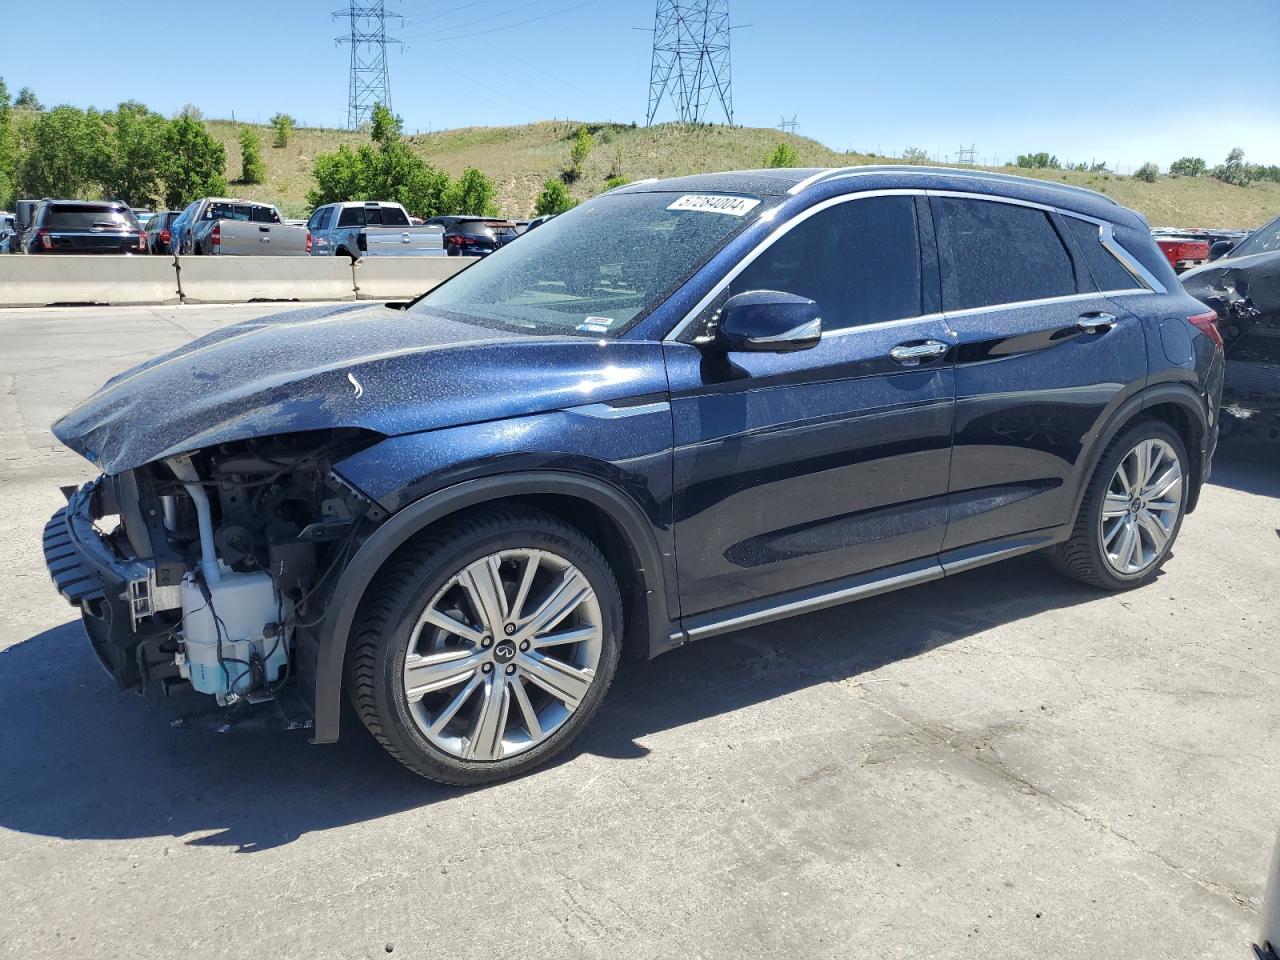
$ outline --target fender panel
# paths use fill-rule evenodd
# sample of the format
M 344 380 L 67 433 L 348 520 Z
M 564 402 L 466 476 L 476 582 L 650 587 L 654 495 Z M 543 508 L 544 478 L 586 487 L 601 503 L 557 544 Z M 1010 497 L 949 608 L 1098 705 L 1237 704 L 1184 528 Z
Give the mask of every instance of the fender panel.
M 314 695 L 315 728 L 312 743 L 326 743 L 338 740 L 344 663 L 349 635 L 357 608 L 378 570 L 396 550 L 426 526 L 460 510 L 507 497 L 534 494 L 557 494 L 577 497 L 601 509 L 619 525 L 639 559 L 647 612 L 649 649 L 652 653 L 669 646 L 672 627 L 668 617 L 662 558 L 653 531 L 644 513 L 627 495 L 601 481 L 577 474 L 549 471 L 502 474 L 469 480 L 428 495 L 395 513 L 365 541 L 339 577 L 319 632 Z

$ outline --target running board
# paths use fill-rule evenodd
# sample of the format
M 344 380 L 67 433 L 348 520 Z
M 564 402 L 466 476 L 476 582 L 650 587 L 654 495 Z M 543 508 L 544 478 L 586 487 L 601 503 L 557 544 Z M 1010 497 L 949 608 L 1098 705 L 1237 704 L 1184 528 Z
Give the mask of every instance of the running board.
M 940 579 L 946 576 L 1039 550 L 1068 538 L 1071 527 L 1065 525 L 948 551 L 936 557 L 896 565 L 761 600 L 757 600 L 683 619 L 683 628 L 671 634 L 671 646 L 756 626 Z

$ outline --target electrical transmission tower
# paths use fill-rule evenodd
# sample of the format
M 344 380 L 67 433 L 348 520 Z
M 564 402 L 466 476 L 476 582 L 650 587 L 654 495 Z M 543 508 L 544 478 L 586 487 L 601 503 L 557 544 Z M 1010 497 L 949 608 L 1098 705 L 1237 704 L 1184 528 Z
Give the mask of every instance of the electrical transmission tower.
M 956 164 L 967 165 L 975 165 L 976 159 L 976 145 L 971 145 L 967 148 L 961 146 L 957 152 L 956 159 Z
M 337 44 L 350 44 L 350 63 L 348 127 L 354 130 L 369 121 L 375 104 L 391 107 L 390 83 L 386 52 L 387 44 L 399 42 L 386 34 L 386 18 L 398 19 L 398 15 L 386 11 L 384 1 L 358 3 L 352 0 L 346 10 L 334 11 L 334 18 L 349 19 L 350 35 L 336 38 Z
M 792 133 L 796 132 L 798 125 L 797 116 L 793 114 L 793 117 L 789 120 L 786 119 L 784 114 L 780 119 L 780 121 L 777 127 L 780 131 Z
M 647 124 L 651 125 L 664 98 L 669 94 L 681 123 L 697 123 L 704 121 L 713 98 L 718 99 L 728 123 L 733 124 L 730 46 L 729 0 L 658 0 L 656 8 Z

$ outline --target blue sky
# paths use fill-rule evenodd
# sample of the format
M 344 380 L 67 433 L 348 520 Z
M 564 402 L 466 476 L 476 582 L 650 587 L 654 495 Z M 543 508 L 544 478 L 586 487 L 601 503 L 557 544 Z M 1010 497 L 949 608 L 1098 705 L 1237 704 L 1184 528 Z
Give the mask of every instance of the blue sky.
M 912 145 L 942 156 L 973 142 L 981 158 L 1010 159 L 1015 153 L 1045 150 L 1069 160 L 1099 159 L 1121 168 L 1195 154 L 1216 162 L 1238 144 L 1252 161 L 1280 163 L 1280 79 L 1273 62 L 1280 40 L 1280 0 L 1233 0 L 1229 16 L 1209 0 L 1043 2 L 1039 0 L 897 0 L 893 2 L 732 0 L 734 90 L 738 123 L 770 127 L 795 114 L 799 131 L 832 147 L 897 153 Z M 23 5 L 4 0 L 0 69 L 12 92 L 30 84 L 45 103 L 109 106 L 133 97 L 167 114 L 193 102 L 209 116 L 261 120 L 282 109 L 309 124 L 341 126 L 346 116 L 348 50 L 333 43 L 344 27 L 329 16 L 342 0 L 219 0 L 211 2 L 63 0 Z M 390 0 L 388 7 L 406 15 L 390 31 L 407 42 L 390 53 L 394 107 L 409 131 L 559 118 L 644 122 L 651 36 L 653 0 Z

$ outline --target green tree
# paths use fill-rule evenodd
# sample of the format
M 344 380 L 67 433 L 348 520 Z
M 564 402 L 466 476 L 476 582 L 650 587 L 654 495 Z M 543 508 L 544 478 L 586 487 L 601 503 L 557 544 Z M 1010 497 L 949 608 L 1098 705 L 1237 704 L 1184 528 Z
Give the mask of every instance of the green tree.
M 34 92 L 30 87 L 24 86 L 19 91 L 13 105 L 15 108 L 34 111 L 42 111 L 44 108 Z
M 277 113 L 270 118 L 270 124 L 274 130 L 273 147 L 278 148 L 283 148 L 287 147 L 289 139 L 296 122 L 292 116 L 284 113 Z
M 444 203 L 444 212 L 454 214 L 496 216 L 498 212 L 495 201 L 496 191 L 492 182 L 477 168 L 468 167 L 446 192 Z
M 168 124 L 163 141 L 164 159 L 162 174 L 165 186 L 165 203 L 169 208 L 178 209 L 201 197 L 223 194 L 227 191 L 225 172 L 225 148 L 211 136 L 202 121 L 190 112 L 185 111 Z
M 10 209 L 15 197 L 17 150 L 17 138 L 13 128 L 12 113 L 8 90 L 2 78 L 0 78 L 0 209 Z
M 561 214 L 576 206 L 577 202 L 573 200 L 563 180 L 557 177 L 547 179 L 544 183 L 542 191 L 538 194 L 535 204 L 535 213 L 539 216 L 551 214 Z
M 266 165 L 262 155 L 261 138 L 253 128 L 245 126 L 238 137 L 241 149 L 242 170 L 239 182 L 243 184 L 260 184 L 265 182 L 267 175 Z
M 1247 186 L 1251 179 L 1251 172 L 1244 160 L 1244 151 L 1237 146 L 1230 151 L 1224 163 L 1214 168 L 1212 172 L 1213 177 L 1225 183 L 1240 186 Z
M 903 153 L 902 159 L 908 163 L 913 164 L 925 164 L 929 163 L 930 159 L 927 151 L 917 147 L 908 147 Z
M 400 136 L 400 120 L 382 105 L 375 105 L 370 128 L 374 143 L 362 145 L 355 151 L 343 144 L 336 153 L 317 156 L 312 169 L 317 186 L 308 192 L 308 202 L 314 205 L 349 200 L 378 200 L 399 202 L 413 215 L 426 218 L 437 215 L 444 211 L 450 187 L 449 177 L 426 162 Z
M 105 116 L 110 133 L 109 150 L 105 165 L 99 173 L 104 194 L 110 198 L 122 200 L 132 206 L 153 206 L 160 194 L 160 182 L 164 159 L 164 139 L 169 122 L 137 101 L 127 101 Z
M 765 166 L 769 168 L 788 168 L 797 166 L 799 162 L 798 154 L 792 145 L 786 142 L 780 142 L 765 159 Z
M 1157 181 L 1159 174 L 1159 167 L 1154 163 L 1148 162 L 1138 168 L 1134 175 L 1137 180 L 1149 183 L 1153 183 Z
M 63 105 L 38 115 L 25 131 L 24 151 L 18 167 L 19 190 L 26 196 L 41 197 L 86 198 L 99 192 L 105 171 L 110 163 L 110 133 L 102 112 Z
M 1016 164 L 1019 168 L 1036 169 L 1061 169 L 1061 164 L 1057 157 L 1046 152 L 1040 152 L 1035 154 L 1017 155 Z
M 571 166 L 570 170 L 573 181 L 581 178 L 584 165 L 591 152 L 594 145 L 594 137 L 585 125 L 580 125 L 576 133 L 571 149 Z
M 1174 161 L 1170 166 L 1169 171 L 1171 175 L 1193 177 L 1203 176 L 1207 169 L 1206 161 L 1201 158 L 1187 156 Z

